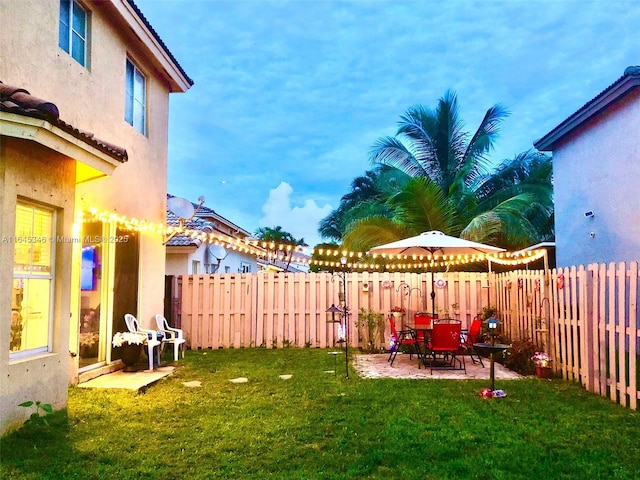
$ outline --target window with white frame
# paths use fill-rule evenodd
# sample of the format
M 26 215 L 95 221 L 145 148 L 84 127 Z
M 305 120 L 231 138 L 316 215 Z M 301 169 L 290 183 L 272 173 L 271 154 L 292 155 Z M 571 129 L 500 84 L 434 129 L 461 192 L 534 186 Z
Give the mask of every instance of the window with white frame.
M 60 0 L 59 31 L 59 45 L 63 50 L 71 55 L 77 62 L 86 67 L 87 53 L 88 25 L 88 13 L 74 0 Z
M 15 235 L 12 239 L 14 246 L 14 261 L 11 303 L 10 359 L 12 358 L 50 351 L 51 341 L 52 297 L 54 273 L 54 242 L 52 241 L 55 229 L 55 214 L 53 210 L 35 204 L 19 201 L 17 205 Z
M 137 67 L 127 58 L 126 65 L 125 117 L 126 121 L 142 134 L 146 135 L 146 79 Z

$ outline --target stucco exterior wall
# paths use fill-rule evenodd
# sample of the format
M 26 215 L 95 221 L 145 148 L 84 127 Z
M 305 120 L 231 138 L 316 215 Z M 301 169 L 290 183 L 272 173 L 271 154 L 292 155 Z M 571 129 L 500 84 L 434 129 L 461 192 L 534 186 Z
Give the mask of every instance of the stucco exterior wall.
M 32 399 L 51 404 L 56 409 L 63 408 L 67 403 L 68 370 L 71 359 L 69 352 L 69 321 L 71 290 L 71 244 L 56 243 L 53 305 L 52 352 L 17 360 L 9 361 L 11 296 L 13 272 L 14 248 L 12 243 L 0 242 L 0 432 L 21 424 L 32 412 L 17 405 Z M 15 212 L 18 197 L 43 204 L 56 210 L 56 236 L 71 236 L 74 212 L 75 161 L 51 151 L 35 143 L 0 136 L 0 239 L 13 236 L 15 231 Z
M 638 196 L 640 191 L 640 90 L 636 89 L 584 124 L 564 139 L 553 151 L 556 243 L 556 258 L 558 267 L 594 263 L 602 263 L 640 260 L 640 201 Z M 587 211 L 593 211 L 594 217 L 584 217 Z
M 190 253 L 176 249 L 172 251 L 170 246 L 167 250 L 166 261 L 166 275 L 193 275 L 193 261 L 198 261 L 199 263 L 197 274 L 206 274 L 205 265 L 206 252 L 207 244 L 203 244 L 194 251 Z M 258 269 L 256 257 L 236 252 L 230 250 L 220 263 L 219 267 L 215 273 L 217 274 L 226 273 L 227 269 L 229 273 L 237 273 L 241 272 L 242 263 L 246 263 L 250 265 L 250 273 L 256 273 Z
M 3 54 L 0 64 L 0 81 L 25 88 L 33 94 L 57 104 L 63 121 L 93 133 L 98 137 L 125 148 L 129 156 L 128 162 L 118 167 L 112 177 L 78 186 L 79 204 L 158 223 L 164 223 L 166 197 L 169 90 L 168 83 L 149 59 L 149 55 L 107 2 L 80 2 L 90 13 L 90 24 L 88 66 L 84 68 L 58 46 L 59 0 L 23 0 L 19 2 L 3 2 L 0 29 L 0 51 L 13 53 L 8 55 Z M 145 326 L 151 326 L 154 314 L 163 311 L 164 248 L 161 235 L 144 232 L 140 237 L 140 280 L 138 317 Z M 125 67 L 127 58 L 131 59 L 146 77 L 147 93 L 147 135 L 141 134 L 125 121 Z

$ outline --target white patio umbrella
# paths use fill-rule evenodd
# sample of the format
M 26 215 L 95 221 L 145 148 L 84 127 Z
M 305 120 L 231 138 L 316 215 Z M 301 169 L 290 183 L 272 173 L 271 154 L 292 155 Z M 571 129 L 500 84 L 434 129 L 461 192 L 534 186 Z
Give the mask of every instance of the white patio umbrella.
M 368 254 L 403 256 L 430 256 L 430 257 L 446 255 L 471 255 L 481 253 L 492 253 L 505 251 L 505 249 L 463 239 L 446 235 L 439 231 L 428 231 L 416 236 L 371 248 Z M 432 314 L 435 318 L 435 284 L 433 271 L 431 268 L 431 279 L 432 289 L 431 293 L 432 309 Z

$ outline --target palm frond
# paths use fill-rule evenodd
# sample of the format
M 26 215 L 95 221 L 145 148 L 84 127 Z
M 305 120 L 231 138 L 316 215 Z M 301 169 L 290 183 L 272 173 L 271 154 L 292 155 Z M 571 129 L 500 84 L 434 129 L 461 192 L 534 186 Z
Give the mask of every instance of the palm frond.
M 427 175 L 427 173 L 416 159 L 411 151 L 397 138 L 387 136 L 377 139 L 370 152 L 370 162 L 373 164 L 380 164 L 392 166 L 402 171 L 411 176 L 420 176 Z

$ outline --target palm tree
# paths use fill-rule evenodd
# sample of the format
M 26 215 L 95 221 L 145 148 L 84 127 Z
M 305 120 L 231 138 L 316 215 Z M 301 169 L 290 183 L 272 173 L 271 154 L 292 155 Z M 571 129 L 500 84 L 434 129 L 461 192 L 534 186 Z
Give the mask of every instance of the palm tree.
M 294 254 L 298 247 L 307 247 L 304 238 L 297 239 L 290 233 L 283 230 L 281 226 L 273 227 L 261 227 L 256 230 L 255 235 L 258 239 L 268 243 L 267 248 L 269 252 L 273 251 L 275 255 L 269 255 L 270 262 L 280 253 L 283 258 L 283 262 L 286 262 L 284 270 L 288 271 Z
M 395 137 L 381 137 L 373 146 L 370 157 L 371 163 L 392 166 L 412 177 L 428 177 L 439 186 L 444 193 L 455 201 L 459 199 L 462 189 L 471 185 L 475 179 L 488 172 L 489 162 L 486 156 L 491 149 L 498 135 L 499 124 L 508 116 L 507 110 L 497 104 L 487 110 L 481 123 L 472 136 L 464 130 L 464 125 L 459 115 L 457 97 L 453 91 L 448 90 L 439 101 L 435 111 L 420 105 L 413 106 L 401 117 Z
M 410 178 L 395 168 L 384 165 L 380 165 L 353 180 L 351 184 L 351 191 L 341 198 L 340 205 L 319 223 L 319 232 L 324 238 L 336 241 L 342 240 L 344 234 L 353 222 L 368 216 L 387 215 L 391 212 L 385 202 L 385 198 L 394 193 Z
M 480 125 L 473 135 L 466 132 L 459 116 L 456 94 L 448 90 L 433 112 L 419 105 L 411 108 L 401 118 L 396 137 L 385 137 L 378 140 L 372 150 L 373 175 L 367 172 L 367 177 L 373 185 L 370 189 L 356 188 L 359 183 L 352 184 L 353 192 L 344 196 L 339 208 L 324 220 L 339 220 L 345 249 L 366 250 L 375 245 L 418 234 L 427 230 L 440 230 L 445 233 L 484 243 L 497 244 L 507 248 L 519 248 L 553 238 L 553 200 L 551 159 L 542 153 L 527 151 L 503 162 L 491 173 L 487 155 L 497 137 L 499 124 L 509 114 L 498 104 L 488 109 Z M 376 191 L 374 195 L 363 197 L 363 193 Z M 394 178 L 396 182 L 385 182 L 385 178 Z M 357 204 L 348 201 L 357 198 Z

